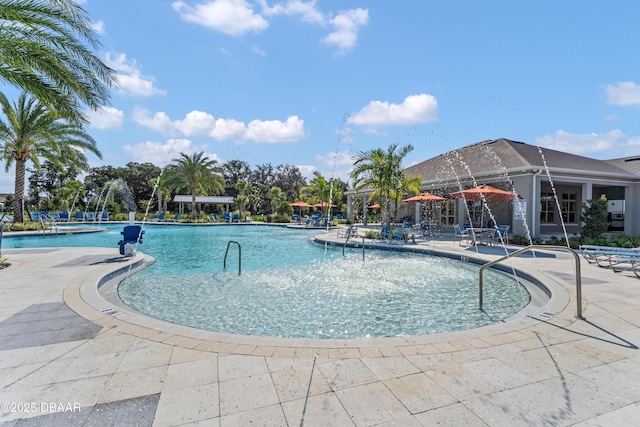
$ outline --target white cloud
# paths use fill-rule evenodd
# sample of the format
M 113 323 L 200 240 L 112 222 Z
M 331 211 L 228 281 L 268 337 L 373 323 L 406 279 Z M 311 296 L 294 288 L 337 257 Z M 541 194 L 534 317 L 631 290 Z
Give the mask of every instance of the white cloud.
M 345 182 L 349 182 L 350 178 L 350 173 L 353 168 L 353 156 L 345 152 L 330 152 L 324 155 L 318 153 L 315 157 L 316 162 L 320 165 L 320 171 L 323 176 L 328 179 L 331 178 L 338 178 Z
M 134 145 L 124 145 L 123 150 L 133 157 L 134 161 L 141 162 L 148 162 L 158 165 L 165 166 L 175 159 L 179 157 L 181 153 L 192 154 L 199 152 L 205 152 L 206 156 L 213 160 L 220 160 L 216 154 L 206 153 L 207 145 L 195 146 L 189 139 L 170 139 L 163 143 L 149 141 Z
M 341 11 L 337 14 L 324 13 L 316 7 L 316 1 L 289 0 L 270 6 L 266 0 L 256 0 L 261 10 L 257 12 L 247 0 L 206 0 L 192 7 L 183 0 L 177 0 L 172 3 L 173 8 L 183 20 L 210 28 L 231 36 L 240 36 L 249 32 L 259 33 L 267 29 L 270 24 L 265 17 L 271 17 L 281 15 L 296 17 L 302 22 L 327 28 L 331 28 L 331 32 L 320 41 L 325 44 L 336 47 L 339 53 L 343 53 L 354 47 L 357 41 L 359 28 L 368 23 L 369 18 L 368 9 L 358 8 Z M 260 55 L 262 50 L 256 50 Z
M 104 22 L 101 19 L 100 21 L 92 22 L 91 26 L 95 32 L 101 35 L 105 34 Z
M 187 114 L 183 120 L 179 120 L 174 123 L 176 129 L 182 134 L 186 136 L 199 135 L 207 135 L 211 128 L 215 126 L 215 118 L 211 115 L 207 113 L 195 110 Z
M 157 88 L 154 83 L 155 79 L 153 76 L 144 76 L 135 60 L 131 59 L 129 61 L 124 53 L 108 53 L 106 56 L 106 64 L 115 70 L 118 78 L 118 85 L 117 90 L 122 94 L 128 96 L 135 96 L 146 97 L 156 95 L 165 95 L 166 91 Z
M 405 98 L 402 104 L 393 104 L 386 101 L 372 101 L 360 111 L 350 116 L 348 120 L 351 123 L 361 125 L 404 125 L 437 121 L 438 106 L 436 98 L 431 95 L 425 94 L 412 95 Z
M 304 121 L 299 119 L 298 116 L 290 116 L 285 122 L 274 120 L 265 121 L 259 120 L 252 120 L 248 126 L 245 135 L 245 139 L 251 140 L 257 142 L 275 143 L 286 142 L 292 142 L 300 140 L 306 137 L 304 129 Z
M 540 137 L 535 139 L 535 144 L 539 146 L 580 155 L 608 159 L 636 155 L 640 149 L 640 137 L 627 137 L 618 129 L 602 134 L 575 134 L 569 133 L 563 130 L 559 130 L 553 134 Z
M 120 128 L 124 121 L 124 112 L 112 107 L 102 107 L 98 110 L 88 110 L 85 114 L 89 121 L 91 128 L 100 129 Z
M 315 8 L 315 1 L 304 2 L 299 0 L 289 0 L 289 2 L 277 4 L 271 7 L 267 5 L 266 1 L 260 0 L 259 2 L 263 10 L 266 15 L 277 15 L 300 16 L 302 21 L 304 22 L 326 26 L 327 19 L 324 14 Z
M 307 137 L 304 127 L 304 121 L 295 116 L 288 117 L 286 121 L 274 120 L 253 120 L 247 125 L 243 122 L 234 119 L 216 118 L 208 113 L 195 110 L 191 112 L 182 120 L 172 120 L 163 112 L 158 112 L 152 115 L 148 110 L 141 107 L 135 107 L 132 118 L 134 122 L 168 136 L 174 136 L 181 135 L 185 136 L 206 135 L 219 141 L 233 140 L 240 142 L 247 140 L 259 143 L 272 143 L 295 142 Z
M 167 115 L 163 112 L 156 113 L 152 116 L 150 116 L 150 112 L 146 109 L 142 107 L 135 107 L 132 116 L 132 120 L 140 125 L 151 129 L 167 136 L 175 135 L 175 125 Z
M 193 7 L 188 5 L 183 1 L 176 1 L 172 3 L 172 7 L 178 12 L 183 20 L 209 27 L 228 35 L 234 36 L 238 36 L 250 31 L 257 32 L 264 30 L 270 25 L 263 17 L 255 13 L 249 3 L 244 0 L 214 0 L 198 4 Z
M 334 30 L 322 40 L 323 43 L 337 47 L 339 53 L 343 53 L 355 46 L 357 40 L 359 27 L 368 23 L 368 10 L 359 8 L 341 12 L 329 21 Z
M 615 85 L 607 85 L 605 89 L 607 93 L 607 102 L 612 105 L 619 106 L 640 106 L 640 85 L 633 82 L 628 81 L 626 82 L 620 82 Z

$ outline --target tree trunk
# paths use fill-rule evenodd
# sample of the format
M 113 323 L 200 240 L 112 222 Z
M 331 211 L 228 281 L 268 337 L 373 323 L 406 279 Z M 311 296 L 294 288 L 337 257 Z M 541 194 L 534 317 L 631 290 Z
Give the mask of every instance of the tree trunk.
M 195 189 L 192 193 L 192 200 L 191 213 L 192 221 L 195 222 L 196 216 L 196 196 Z
M 22 160 L 17 160 L 15 166 L 15 173 L 14 196 L 13 206 L 14 212 L 14 222 L 24 222 L 23 209 L 24 211 L 24 195 L 25 177 L 26 161 Z

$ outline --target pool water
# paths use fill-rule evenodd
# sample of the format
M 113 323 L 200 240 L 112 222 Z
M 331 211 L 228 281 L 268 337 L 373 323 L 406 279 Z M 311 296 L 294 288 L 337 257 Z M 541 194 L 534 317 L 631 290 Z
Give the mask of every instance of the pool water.
M 478 310 L 478 266 L 440 257 L 391 251 L 367 250 L 364 262 L 361 249 L 347 250 L 343 256 L 341 247 L 327 246 L 312 242 L 311 237 L 323 231 L 267 226 L 230 225 L 205 227 L 161 226 L 147 225 L 140 250 L 156 258 L 156 264 L 122 281 L 118 290 L 121 299 L 136 310 L 170 322 L 224 333 L 292 338 L 340 338 L 344 339 L 422 335 L 475 328 L 502 320 L 521 310 L 530 302 L 529 294 L 515 279 L 493 270 L 485 272 L 484 310 Z M 3 247 L 66 246 L 113 246 L 115 254 L 122 226 L 107 226 L 109 231 L 87 235 L 4 239 Z M 242 274 L 238 275 L 238 245 L 230 244 L 226 268 L 222 266 L 229 241 L 239 242 L 242 253 Z

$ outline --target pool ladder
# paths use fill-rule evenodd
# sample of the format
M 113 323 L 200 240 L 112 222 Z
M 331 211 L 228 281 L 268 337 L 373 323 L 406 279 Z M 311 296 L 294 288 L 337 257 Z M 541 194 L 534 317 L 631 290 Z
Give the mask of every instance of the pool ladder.
M 242 274 L 241 273 L 242 254 L 241 247 L 240 243 L 236 241 L 229 241 L 227 245 L 227 246 L 224 258 L 223 267 L 226 270 L 227 258 L 231 244 L 237 244 L 238 248 L 238 275 Z

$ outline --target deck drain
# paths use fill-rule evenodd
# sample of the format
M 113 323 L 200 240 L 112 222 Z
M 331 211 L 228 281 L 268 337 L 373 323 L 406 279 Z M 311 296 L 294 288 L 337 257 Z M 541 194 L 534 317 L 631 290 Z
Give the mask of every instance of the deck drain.
M 115 318 L 125 315 L 125 313 L 118 311 L 112 308 L 107 308 L 109 309 L 105 309 L 101 310 L 101 313 L 108 315 Z
M 550 319 L 558 315 L 558 312 L 552 311 L 546 311 L 537 315 L 536 317 L 546 319 Z

